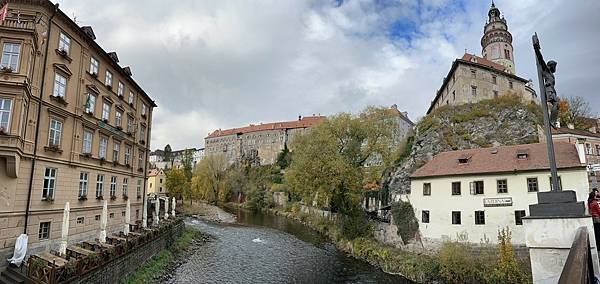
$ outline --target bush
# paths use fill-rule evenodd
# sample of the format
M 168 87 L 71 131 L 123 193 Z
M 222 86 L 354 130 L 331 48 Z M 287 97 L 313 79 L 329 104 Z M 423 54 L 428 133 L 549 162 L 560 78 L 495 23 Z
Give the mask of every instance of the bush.
M 522 267 L 523 267 L 519 262 L 515 256 L 511 242 L 511 233 L 508 227 L 499 230 L 498 235 L 498 251 L 499 257 L 497 265 L 493 272 L 494 282 L 503 283 L 526 283 L 530 282 L 529 275 Z
M 418 230 L 418 222 L 415 216 L 413 207 L 410 202 L 406 202 L 400 201 L 400 202 L 392 204 L 391 208 L 391 212 L 394 220 L 394 224 L 398 227 L 398 235 L 400 235 L 402 239 L 405 244 L 410 240 L 414 239 Z
M 487 264 L 479 263 L 470 252 L 468 244 L 456 241 L 458 242 L 447 242 L 443 244 L 439 255 L 440 269 L 440 276 L 448 283 L 484 283 L 483 275 L 480 274 L 479 268 Z
M 358 208 L 352 208 L 347 214 L 343 214 L 342 221 L 342 235 L 347 239 L 353 239 L 361 237 L 368 237 L 372 235 L 372 231 L 371 224 L 369 224 L 366 214 L 362 209 Z

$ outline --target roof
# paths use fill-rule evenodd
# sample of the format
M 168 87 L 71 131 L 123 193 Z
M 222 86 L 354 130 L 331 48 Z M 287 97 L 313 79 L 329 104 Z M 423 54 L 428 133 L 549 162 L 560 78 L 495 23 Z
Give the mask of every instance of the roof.
M 556 129 L 551 129 L 553 135 L 568 134 L 591 137 L 600 138 L 600 133 L 596 133 L 586 130 L 577 129 L 565 128 L 560 128 Z
M 158 169 L 150 169 L 152 170 L 148 170 L 148 174 L 147 175 L 148 177 L 157 176 L 159 172 Z
M 505 146 L 490 148 L 471 149 L 467 150 L 444 152 L 434 156 L 432 160 L 420 168 L 411 175 L 411 178 L 418 178 L 442 176 L 471 175 L 540 170 L 545 170 L 549 169 L 547 150 L 545 143 L 537 143 L 509 146 Z M 570 168 L 585 167 L 585 164 L 580 163 L 579 157 L 574 144 L 563 142 L 555 142 L 554 144 L 557 168 Z M 526 153 L 527 157 L 523 159 L 517 158 L 517 153 Z M 458 159 L 468 159 L 468 162 L 464 164 L 459 163 Z
M 325 116 L 308 116 L 294 121 L 289 121 L 269 123 L 255 125 L 251 124 L 249 126 L 238 128 L 234 128 L 222 130 L 216 130 L 209 134 L 206 138 L 212 138 L 231 135 L 248 133 L 260 131 L 275 130 L 280 130 L 302 128 L 308 128 L 317 125 L 325 119 Z
M 502 65 L 478 56 L 465 53 L 462 58 L 456 59 L 453 63 L 451 68 L 444 80 L 441 87 L 437 92 L 435 97 L 426 113 L 428 114 L 432 111 L 437 101 L 441 96 L 445 87 L 452 77 L 452 75 L 458 67 L 459 64 L 464 64 L 485 69 L 496 72 L 504 76 L 506 76 L 525 83 L 529 81 L 513 74 L 505 72 L 506 68 Z

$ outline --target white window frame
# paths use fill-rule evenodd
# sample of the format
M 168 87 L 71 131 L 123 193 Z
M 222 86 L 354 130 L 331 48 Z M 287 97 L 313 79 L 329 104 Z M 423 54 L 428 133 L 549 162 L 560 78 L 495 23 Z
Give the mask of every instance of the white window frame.
M 3 130 L 3 132 L 7 133 L 9 132 L 12 113 L 12 99 L 4 98 L 0 98 L 0 130 Z
M 49 127 L 48 146 L 55 146 L 60 147 L 61 143 L 61 139 L 63 126 L 63 122 L 57 119 L 51 118 L 50 121 Z
M 111 109 L 111 105 L 109 102 L 105 101 L 103 101 L 102 114 L 102 119 L 108 121 L 110 117 Z
M 53 95 L 55 97 L 60 97 L 65 98 L 66 94 L 67 84 L 67 78 L 57 72 L 55 72 Z
M 96 196 L 97 198 L 101 196 L 103 196 L 103 190 L 104 176 L 103 174 L 99 174 L 97 175 L 96 186 Z
M 133 104 L 135 100 L 135 95 L 134 93 L 130 91 L 129 94 L 128 102 L 129 104 Z
M 70 48 L 71 38 L 64 33 L 62 32 L 60 32 L 58 46 L 58 50 L 61 51 L 66 52 L 64 53 L 69 54 L 70 52 Z
M 141 194 L 142 181 L 141 179 L 137 179 L 137 184 L 136 189 L 137 197 L 141 197 L 142 193 Z
M 124 95 L 124 85 L 120 80 L 118 83 L 117 94 L 118 96 L 123 97 Z
M 132 118 L 129 116 L 128 115 L 127 122 L 127 131 L 131 133 L 133 133 L 133 118 Z
M 89 184 L 89 173 L 87 172 L 80 172 L 79 188 L 78 197 L 87 197 Z
M 103 158 L 106 159 L 107 150 L 108 142 L 108 138 L 104 136 L 101 136 L 100 138 L 99 151 L 99 158 Z
M 93 136 L 94 136 L 93 132 L 86 130 L 84 130 L 83 133 L 82 153 L 87 154 L 91 154 L 92 150 L 93 140 Z
M 110 184 L 109 193 L 111 197 L 116 197 L 117 179 L 117 177 L 115 176 L 111 176 Z
M 142 104 L 142 108 L 141 113 L 142 116 L 146 116 L 147 114 L 147 108 L 146 104 Z
M 42 191 L 42 199 L 53 199 L 56 188 L 57 169 L 55 168 L 47 167 L 46 169 L 45 167 L 44 179 Z
M 114 142 L 113 147 L 113 161 L 114 161 L 118 162 L 120 157 L 120 143 L 116 142 Z
M 140 139 L 145 141 L 146 139 L 146 127 L 144 125 L 140 125 Z
M 49 221 L 47 222 L 40 222 L 39 224 L 38 239 L 41 240 L 46 240 L 50 239 L 51 227 L 51 222 Z M 47 223 L 47 227 L 45 226 Z
M 105 85 L 111 87 L 112 87 L 113 79 L 113 73 L 108 70 L 106 70 L 105 75 Z
M 92 115 L 95 111 L 95 107 L 96 99 L 97 99 L 96 95 L 89 93 L 87 93 L 86 99 L 85 112 L 88 113 L 92 113 Z M 89 100 L 89 105 L 88 103 Z
M 143 168 L 144 164 L 144 155 L 145 157 L 143 150 L 139 149 L 138 152 L 138 166 L 139 168 Z
M 128 163 L 130 166 L 131 162 L 131 146 L 127 146 L 126 144 L 125 149 L 124 162 L 127 166 Z
M 3 44 L 3 48 L 1 61 L 0 68 L 10 68 L 10 70 L 14 72 L 18 72 L 20 60 L 21 44 L 13 42 L 6 42 Z M 16 51 L 14 50 L 16 46 Z
M 117 126 L 121 127 L 122 125 L 122 120 L 123 112 L 116 110 L 115 115 L 115 126 Z
M 90 73 L 96 75 L 98 75 L 99 71 L 99 61 L 94 57 L 90 57 Z
M 128 177 L 124 177 L 123 180 L 122 188 L 123 192 L 123 196 L 128 196 L 128 179 L 129 181 Z

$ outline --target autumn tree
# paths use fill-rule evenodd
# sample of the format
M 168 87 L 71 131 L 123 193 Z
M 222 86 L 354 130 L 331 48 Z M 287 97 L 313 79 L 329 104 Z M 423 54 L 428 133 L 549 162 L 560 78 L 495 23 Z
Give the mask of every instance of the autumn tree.
M 191 182 L 192 177 L 193 173 L 193 154 L 192 150 L 188 149 L 185 149 L 182 154 L 181 160 L 181 164 L 188 182 Z
M 592 117 L 591 107 L 590 107 L 588 102 L 581 96 L 576 96 L 572 97 L 569 97 L 565 99 L 561 99 L 559 102 L 559 120 L 563 128 L 571 124 L 577 129 L 588 129 L 594 125 L 590 125 L 588 118 Z
M 189 187 L 190 185 L 184 173 L 183 169 L 174 168 L 166 172 L 166 185 L 167 189 L 171 196 L 176 197 L 176 199 L 182 200 L 185 193 L 189 191 Z
M 225 174 L 227 167 L 227 161 L 224 155 L 208 155 L 198 164 L 191 182 L 192 191 L 198 196 L 203 199 L 216 204 L 222 191 L 223 191 Z

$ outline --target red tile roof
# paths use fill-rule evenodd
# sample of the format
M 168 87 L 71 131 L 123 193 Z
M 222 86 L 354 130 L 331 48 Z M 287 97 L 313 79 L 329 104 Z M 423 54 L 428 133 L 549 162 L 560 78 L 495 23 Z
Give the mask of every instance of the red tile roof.
M 563 128 L 560 128 L 556 129 L 552 129 L 552 133 L 553 135 L 566 134 L 570 134 L 574 135 L 591 137 L 600 138 L 600 133 L 596 133 L 586 130 L 577 129 Z
M 483 65 L 489 67 L 493 68 L 499 71 L 505 72 L 507 68 L 501 64 L 496 63 L 487 59 L 480 57 L 471 54 L 465 53 L 461 59 L 462 60 Z
M 148 177 L 157 176 L 159 174 L 159 170 L 157 169 L 153 169 L 149 170 L 147 175 Z
M 307 116 L 309 117 L 304 117 L 299 120 L 291 121 L 278 122 L 255 125 L 251 124 L 251 125 L 245 127 L 228 129 L 222 130 L 216 130 L 208 135 L 206 138 L 211 138 L 230 135 L 238 134 L 238 133 L 242 134 L 259 131 L 274 130 L 288 129 L 303 128 L 308 128 L 317 125 L 325 119 L 325 116 Z
M 548 157 L 545 143 L 538 143 L 534 144 L 529 144 L 509 146 L 504 146 L 492 148 L 473 149 L 457 151 L 444 152 L 437 155 L 430 161 L 411 175 L 412 178 L 419 178 L 441 176 L 470 175 L 477 174 L 511 172 L 538 170 L 544 170 L 549 169 Z M 577 151 L 574 144 L 563 142 L 554 142 L 557 168 L 566 168 L 585 167 L 585 164 L 580 163 Z M 527 157 L 523 159 L 517 159 L 517 153 L 527 153 Z M 458 160 L 468 158 L 468 162 L 464 164 L 460 164 Z

